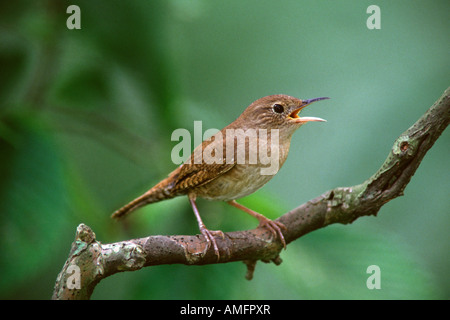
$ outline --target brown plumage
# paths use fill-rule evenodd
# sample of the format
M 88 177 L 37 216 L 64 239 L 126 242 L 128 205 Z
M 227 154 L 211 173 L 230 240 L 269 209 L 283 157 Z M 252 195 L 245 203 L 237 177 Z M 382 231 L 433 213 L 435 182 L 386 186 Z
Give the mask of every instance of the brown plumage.
M 239 204 L 234 200 L 255 192 L 271 179 L 278 171 L 284 163 L 288 154 L 292 134 L 303 124 L 310 121 L 326 121 L 320 118 L 310 117 L 298 117 L 300 110 L 313 102 L 327 98 L 320 98 L 308 100 L 302 100 L 286 95 L 273 95 L 256 100 L 233 122 L 211 138 L 205 141 L 195 149 L 187 161 L 176 169 L 166 178 L 142 195 L 112 214 L 112 218 L 119 218 L 145 205 L 183 195 L 187 195 L 197 218 L 200 230 L 207 242 L 205 253 L 212 243 L 216 256 L 220 258 L 218 247 L 214 238 L 215 233 L 223 236 L 222 231 L 210 231 L 204 226 L 197 209 L 195 201 L 197 197 L 213 200 L 226 201 L 230 204 L 254 216 L 277 237 L 277 234 L 285 247 L 286 245 L 281 229 L 285 228 L 281 223 L 275 222 Z

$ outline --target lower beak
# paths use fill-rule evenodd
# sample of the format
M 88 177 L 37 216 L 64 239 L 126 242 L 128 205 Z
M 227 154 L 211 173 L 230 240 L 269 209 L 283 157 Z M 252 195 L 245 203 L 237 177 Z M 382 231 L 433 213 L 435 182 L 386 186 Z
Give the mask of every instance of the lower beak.
M 316 117 L 299 117 L 298 114 L 302 109 L 316 101 L 325 100 L 330 98 L 326 97 L 321 97 L 319 98 L 310 99 L 306 100 L 302 100 L 302 104 L 301 107 L 295 110 L 291 113 L 290 117 L 297 123 L 304 123 L 313 121 L 320 122 L 325 122 L 326 120 Z
M 303 123 L 315 121 L 318 122 L 326 122 L 326 120 L 318 117 L 300 117 L 294 120 L 298 123 Z

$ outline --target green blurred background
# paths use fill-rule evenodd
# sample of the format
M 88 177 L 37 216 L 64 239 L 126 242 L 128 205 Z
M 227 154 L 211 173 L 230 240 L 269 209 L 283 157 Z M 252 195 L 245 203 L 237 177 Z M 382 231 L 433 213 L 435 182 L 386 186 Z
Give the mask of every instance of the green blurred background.
M 236 118 L 249 103 L 265 95 L 283 93 L 303 98 L 326 96 L 333 98 L 313 105 L 302 114 L 326 118 L 328 123 L 312 123 L 295 133 L 288 160 L 278 175 L 262 189 L 241 202 L 273 218 L 335 187 L 359 184 L 379 169 L 396 138 L 414 123 L 448 87 L 450 78 L 449 1 L 284 0 L 280 1 L 135 0 L 129 1 L 1 1 L 0 12 L 0 299 L 50 299 L 56 278 L 66 259 L 78 224 L 82 222 L 93 228 L 99 241 L 106 243 L 157 234 L 198 234 L 198 228 L 186 197 L 150 205 L 129 217 L 123 224 L 111 221 L 110 214 L 166 176 L 175 167 L 170 158 L 172 148 L 171 133 L 176 127 L 192 130 L 194 120 L 203 120 L 203 129 L 223 127 Z M 364 217 L 349 225 L 333 225 L 309 234 L 289 245 L 280 265 L 258 263 L 252 282 L 244 279 L 246 269 L 243 263 L 200 266 L 170 265 L 117 274 L 102 281 L 95 290 L 92 299 L 446 299 L 450 297 L 449 265 L 450 187 L 449 155 L 450 136 L 447 130 L 430 150 L 402 196 L 384 206 L 377 217 Z M 256 220 L 225 204 L 199 200 L 199 207 L 208 228 L 229 231 L 254 228 Z M 381 30 L 368 30 L 366 8 L 373 3 L 381 7 Z M 66 29 L 67 8 L 72 3 L 81 8 L 81 30 Z M 375 264 L 381 268 L 381 290 L 367 290 L 367 266 Z

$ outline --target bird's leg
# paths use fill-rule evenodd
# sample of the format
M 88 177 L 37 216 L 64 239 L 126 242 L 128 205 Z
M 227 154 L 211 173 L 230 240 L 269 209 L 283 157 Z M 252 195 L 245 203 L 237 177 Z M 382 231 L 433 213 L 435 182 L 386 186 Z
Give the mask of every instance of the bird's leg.
M 218 235 L 224 238 L 224 234 L 222 231 L 218 230 L 216 231 L 207 229 L 202 220 L 198 211 L 195 200 L 196 200 L 195 196 L 189 195 L 189 200 L 190 202 L 195 215 L 198 222 L 200 232 L 201 232 L 207 242 L 206 248 L 205 249 L 203 253 L 203 257 L 209 249 L 212 243 L 215 253 L 217 257 L 217 261 L 219 261 L 220 257 L 219 250 L 216 241 L 214 237 L 216 235 Z
M 283 235 L 281 229 L 287 230 L 285 229 L 287 229 L 285 225 L 277 221 L 273 221 L 270 219 L 261 214 L 246 207 L 238 203 L 234 200 L 228 201 L 228 205 L 229 204 L 237 208 L 242 210 L 247 213 L 257 218 L 260 222 L 259 226 L 264 227 L 266 227 L 276 238 L 277 234 L 283 245 L 284 249 L 286 249 L 286 243 Z

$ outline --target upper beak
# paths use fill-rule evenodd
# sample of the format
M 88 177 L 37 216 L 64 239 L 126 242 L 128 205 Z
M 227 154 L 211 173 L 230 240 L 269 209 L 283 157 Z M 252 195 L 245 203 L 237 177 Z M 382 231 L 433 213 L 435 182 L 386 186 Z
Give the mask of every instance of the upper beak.
M 302 105 L 291 113 L 290 116 L 296 123 L 304 123 L 312 121 L 316 121 L 325 122 L 326 120 L 316 117 L 299 117 L 298 114 L 302 109 L 314 102 L 322 100 L 329 99 L 328 97 L 319 97 L 321 98 L 316 98 L 312 99 L 302 100 Z

